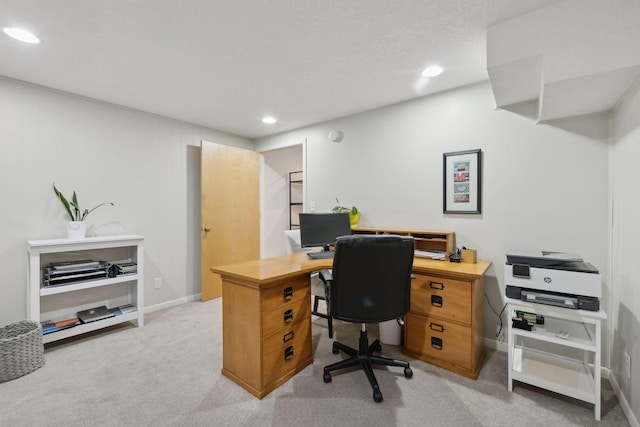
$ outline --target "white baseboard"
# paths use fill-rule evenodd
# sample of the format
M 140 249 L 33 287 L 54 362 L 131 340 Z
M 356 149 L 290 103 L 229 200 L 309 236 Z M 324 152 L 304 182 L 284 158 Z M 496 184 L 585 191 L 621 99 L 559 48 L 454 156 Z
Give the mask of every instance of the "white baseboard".
M 632 411 L 628 401 L 620 388 L 614 375 L 610 373 L 608 379 L 611 385 L 613 390 L 619 401 L 621 407 L 627 419 L 632 427 L 640 427 L 638 419 Z
M 199 300 L 201 299 L 201 294 L 198 293 L 193 295 L 181 298 L 175 300 L 169 301 L 154 305 L 145 307 L 144 310 L 145 314 L 151 313 L 160 310 L 169 308 L 180 305 L 186 303 Z
M 626 398 L 619 386 L 614 376 L 611 372 L 609 368 L 603 367 L 601 369 L 601 377 L 607 379 L 611 385 L 613 390 L 619 401 L 621 408 L 627 419 L 632 427 L 640 427 L 640 425 L 636 416 L 632 411 Z M 504 352 L 508 352 L 508 346 L 506 342 L 484 338 L 484 347 Z M 502 335 L 499 339 L 503 339 Z
M 504 342 L 497 340 L 486 338 L 484 338 L 484 346 L 487 348 L 504 352 L 507 352 L 508 348 L 508 346 L 506 342 Z M 504 337 L 502 336 L 499 338 L 501 339 Z

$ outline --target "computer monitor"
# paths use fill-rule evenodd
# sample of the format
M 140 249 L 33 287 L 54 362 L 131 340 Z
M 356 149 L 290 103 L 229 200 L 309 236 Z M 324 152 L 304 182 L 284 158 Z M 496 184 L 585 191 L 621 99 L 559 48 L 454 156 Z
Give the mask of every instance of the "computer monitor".
M 335 242 L 338 237 L 351 234 L 350 222 L 348 213 L 300 213 L 299 218 L 301 245 L 303 248 L 308 247 L 315 247 L 322 246 L 324 251 L 328 251 Z

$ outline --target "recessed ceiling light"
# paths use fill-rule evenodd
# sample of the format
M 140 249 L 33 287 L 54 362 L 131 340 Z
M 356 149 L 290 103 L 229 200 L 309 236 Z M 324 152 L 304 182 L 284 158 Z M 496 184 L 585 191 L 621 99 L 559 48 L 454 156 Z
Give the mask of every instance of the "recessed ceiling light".
M 444 71 L 443 67 L 435 65 L 436 66 L 430 66 L 424 69 L 421 74 L 424 77 L 434 77 L 439 75 Z
M 15 39 L 23 42 L 32 44 L 36 44 L 40 43 L 40 39 L 30 32 L 19 28 L 13 27 L 5 27 L 3 30 L 5 34 Z
M 263 124 L 264 123 L 269 124 L 273 124 L 277 122 L 277 119 L 273 117 L 269 116 L 267 116 L 262 119 Z

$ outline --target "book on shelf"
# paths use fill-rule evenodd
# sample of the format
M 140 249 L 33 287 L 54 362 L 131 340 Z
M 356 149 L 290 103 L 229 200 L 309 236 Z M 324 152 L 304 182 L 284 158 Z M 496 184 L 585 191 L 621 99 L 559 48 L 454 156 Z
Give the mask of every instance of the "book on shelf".
M 41 323 L 42 327 L 42 331 L 43 335 L 54 332 L 74 327 L 81 324 L 80 319 L 77 317 L 67 319 L 59 320 L 55 321 L 51 320 L 44 321 Z
M 114 308 L 109 308 L 108 311 L 112 313 L 116 316 L 118 316 L 136 311 L 136 307 L 132 304 L 125 304 L 125 305 L 113 307 Z

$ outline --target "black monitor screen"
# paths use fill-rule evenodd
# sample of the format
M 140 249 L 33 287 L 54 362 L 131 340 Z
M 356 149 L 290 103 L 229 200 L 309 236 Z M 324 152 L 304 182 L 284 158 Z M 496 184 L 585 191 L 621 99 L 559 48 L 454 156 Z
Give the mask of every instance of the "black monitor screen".
M 331 246 L 335 244 L 337 237 L 351 234 L 351 231 L 348 213 L 300 213 L 299 217 L 300 223 L 300 235 L 302 247 L 313 247 L 322 246 L 326 251 Z

